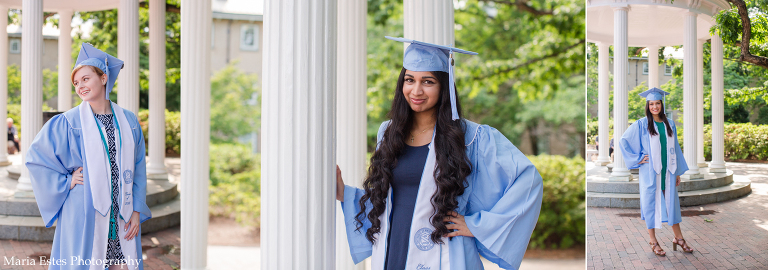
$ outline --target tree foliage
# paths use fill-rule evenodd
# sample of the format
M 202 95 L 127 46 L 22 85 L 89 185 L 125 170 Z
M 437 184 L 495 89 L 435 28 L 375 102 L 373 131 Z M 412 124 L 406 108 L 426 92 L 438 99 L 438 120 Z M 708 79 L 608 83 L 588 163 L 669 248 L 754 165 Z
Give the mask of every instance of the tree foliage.
M 739 48 L 740 51 L 737 56 L 738 61 L 754 64 L 763 68 L 768 68 L 768 35 L 768 15 L 766 12 L 768 9 L 768 1 L 756 0 L 727 0 L 732 5 L 731 9 L 720 12 L 716 17 L 717 24 L 710 29 L 711 34 L 719 34 L 725 44 Z
M 211 80 L 211 109 L 210 113 L 211 119 L 211 141 L 216 142 L 234 142 L 240 137 L 248 135 L 256 131 L 260 125 L 260 101 L 259 97 L 257 76 L 253 74 L 247 74 L 236 68 L 236 61 L 233 61 L 224 68 L 214 74 Z

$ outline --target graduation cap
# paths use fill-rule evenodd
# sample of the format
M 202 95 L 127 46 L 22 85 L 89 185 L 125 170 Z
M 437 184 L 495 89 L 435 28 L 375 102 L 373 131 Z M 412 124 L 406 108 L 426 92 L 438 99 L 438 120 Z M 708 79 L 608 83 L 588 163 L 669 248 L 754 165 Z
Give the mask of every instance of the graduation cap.
M 86 65 L 95 67 L 100 69 L 108 76 L 108 80 L 106 84 L 105 98 L 109 100 L 109 94 L 113 88 L 118 75 L 125 62 L 100 50 L 87 43 L 83 43 L 81 46 L 81 50 L 76 61 L 75 68 Z
M 639 94 L 640 96 L 645 98 L 648 101 L 662 100 L 662 105 L 665 105 L 665 96 L 671 94 L 667 92 L 655 87 L 652 88 L 643 92 Z
M 452 112 L 452 120 L 459 120 L 456 104 L 456 93 L 454 79 L 454 63 L 453 52 L 471 55 L 476 55 L 479 53 L 464 50 L 447 46 L 438 45 L 409 39 L 384 36 L 388 39 L 411 44 L 406 48 L 403 61 L 403 68 L 414 71 L 440 71 L 449 73 L 449 81 L 450 97 Z

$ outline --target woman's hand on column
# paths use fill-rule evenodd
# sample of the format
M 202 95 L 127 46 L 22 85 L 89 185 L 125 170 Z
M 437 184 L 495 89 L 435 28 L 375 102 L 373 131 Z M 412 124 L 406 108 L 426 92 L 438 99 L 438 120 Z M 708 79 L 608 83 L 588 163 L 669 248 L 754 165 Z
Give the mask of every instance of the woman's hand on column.
M 81 167 L 80 167 L 75 170 L 72 172 L 73 179 L 71 183 L 70 189 L 75 188 L 73 187 L 77 184 L 83 185 L 83 176 L 82 172 L 83 168 Z
M 342 178 L 342 174 L 340 169 L 338 165 L 336 167 L 336 195 L 337 200 L 343 202 L 344 198 L 344 192 L 345 186 Z
M 458 214 L 458 213 L 452 211 L 449 212 L 447 217 L 444 218 L 444 222 L 451 222 L 454 224 L 446 224 L 446 228 L 450 230 L 456 230 L 444 235 L 444 237 L 450 237 L 461 236 L 474 237 L 474 236 L 467 227 L 464 216 Z

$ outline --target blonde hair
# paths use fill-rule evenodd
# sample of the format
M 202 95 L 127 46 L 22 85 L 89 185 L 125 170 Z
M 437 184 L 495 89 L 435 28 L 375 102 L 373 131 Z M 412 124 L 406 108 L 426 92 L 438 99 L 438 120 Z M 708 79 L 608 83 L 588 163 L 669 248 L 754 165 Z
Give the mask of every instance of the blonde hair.
M 99 68 L 94 66 L 86 65 L 77 65 L 79 66 L 75 67 L 71 73 L 71 81 L 72 85 L 74 83 L 74 79 L 75 73 L 84 67 L 89 67 L 96 73 L 98 77 L 100 77 L 105 73 Z

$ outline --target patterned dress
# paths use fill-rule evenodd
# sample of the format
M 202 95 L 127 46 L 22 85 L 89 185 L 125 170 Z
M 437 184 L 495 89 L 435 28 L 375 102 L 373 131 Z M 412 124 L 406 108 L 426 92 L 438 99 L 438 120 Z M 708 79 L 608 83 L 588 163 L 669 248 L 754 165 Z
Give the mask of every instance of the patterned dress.
M 109 149 L 109 158 L 111 170 L 111 200 L 109 232 L 107 251 L 106 258 L 109 262 L 104 266 L 123 264 L 125 259 L 120 246 L 118 231 L 119 199 L 119 177 L 120 175 L 118 166 L 116 163 L 116 148 L 115 127 L 113 114 L 96 114 L 96 117 L 100 122 L 106 131 L 105 136 L 107 140 L 107 145 Z

